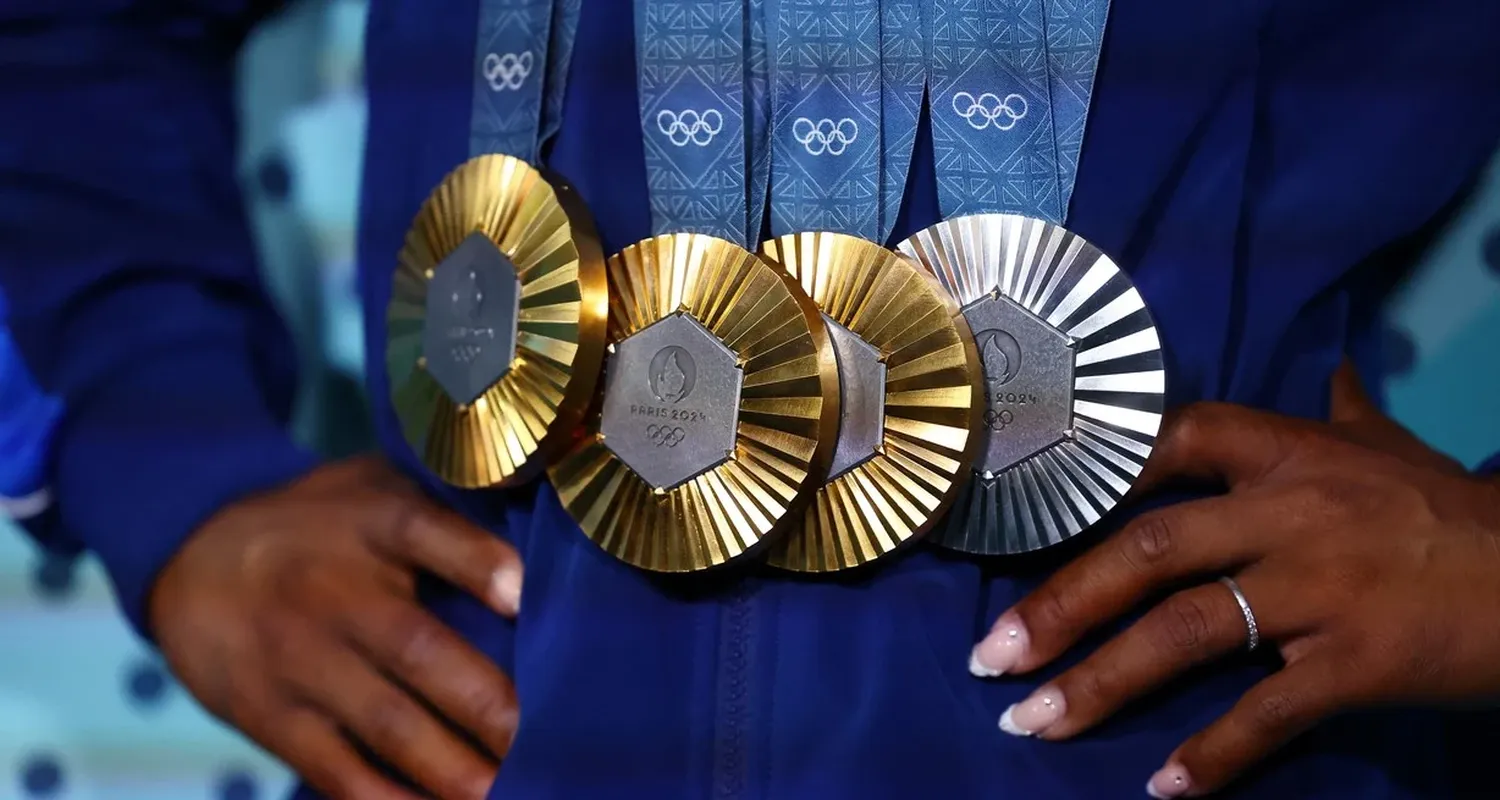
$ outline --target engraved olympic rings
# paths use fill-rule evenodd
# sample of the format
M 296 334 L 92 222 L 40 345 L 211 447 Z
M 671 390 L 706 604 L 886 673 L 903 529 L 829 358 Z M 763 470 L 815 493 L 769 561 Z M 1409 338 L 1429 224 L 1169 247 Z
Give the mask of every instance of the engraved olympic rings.
M 851 118 L 845 117 L 836 121 L 829 118 L 823 118 L 815 121 L 807 117 L 800 117 L 794 120 L 792 127 L 792 136 L 811 155 L 816 156 L 826 154 L 840 157 L 857 138 L 859 130 L 857 122 Z
M 1012 423 L 1014 422 L 1014 413 L 1008 409 L 1004 409 L 997 411 L 993 409 L 987 409 L 983 415 L 983 419 L 986 426 L 992 430 L 997 431 L 1002 431 Z
M 1011 130 L 1021 120 L 1028 116 L 1029 106 L 1025 97 L 1019 94 L 1011 93 L 1002 100 L 998 95 L 988 92 L 975 96 L 969 92 L 961 91 L 952 95 L 952 106 L 955 113 L 967 121 L 969 125 L 977 130 L 983 130 L 992 126 L 1001 131 Z
M 702 111 L 688 109 L 678 112 L 664 109 L 658 112 L 657 117 L 658 128 L 674 146 L 683 147 L 690 143 L 700 147 L 708 145 L 723 128 L 723 116 L 717 109 L 709 109 Z
M 646 427 L 647 438 L 657 446 L 676 447 L 687 436 L 683 428 L 675 426 L 651 424 Z
M 532 72 L 534 64 L 534 58 L 530 50 L 519 53 L 507 53 L 503 54 L 489 53 L 484 57 L 482 73 L 493 92 L 519 90 Z

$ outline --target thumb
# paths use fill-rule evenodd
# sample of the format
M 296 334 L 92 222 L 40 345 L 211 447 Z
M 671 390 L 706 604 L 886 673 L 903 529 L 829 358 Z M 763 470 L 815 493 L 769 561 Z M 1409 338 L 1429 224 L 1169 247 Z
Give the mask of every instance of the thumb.
M 1438 470 L 1450 474 L 1463 474 L 1467 472 L 1459 462 L 1435 450 L 1398 422 L 1387 415 L 1368 394 L 1356 369 L 1346 358 L 1331 378 L 1329 421 L 1345 440 L 1397 457 L 1412 464 Z

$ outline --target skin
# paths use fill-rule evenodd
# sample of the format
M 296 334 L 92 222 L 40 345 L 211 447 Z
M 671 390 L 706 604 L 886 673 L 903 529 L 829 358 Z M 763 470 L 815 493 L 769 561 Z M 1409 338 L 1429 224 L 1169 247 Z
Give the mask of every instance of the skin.
M 1006 714 L 1011 732 L 1060 741 L 1078 735 L 1190 667 L 1242 649 L 1247 631 L 1239 607 L 1215 576 L 1235 575 L 1255 611 L 1264 647 L 1276 647 L 1287 666 L 1248 692 L 1228 714 L 1178 747 L 1147 787 L 1160 798 L 1210 794 L 1304 730 L 1340 710 L 1382 704 L 1467 702 L 1500 694 L 1500 626 L 1471 611 L 1500 603 L 1500 484 L 1475 479 L 1374 409 L 1347 368 L 1335 380 L 1330 422 L 1295 420 L 1227 405 L 1199 404 L 1170 415 L 1138 492 L 1181 479 L 1222 482 L 1228 493 L 1146 514 L 1070 565 L 1004 615 L 974 653 L 974 670 L 986 676 L 1034 671 L 1125 610 L 1177 588 L 1133 626 Z M 522 565 L 512 547 L 432 502 L 378 459 L 357 459 L 321 468 L 286 488 L 228 506 L 198 530 L 163 571 L 150 599 L 149 618 L 163 653 L 184 684 L 208 709 L 280 757 L 322 793 L 337 798 L 408 800 L 418 797 L 372 769 L 359 750 L 371 751 L 403 772 L 420 790 L 443 799 L 484 798 L 515 733 L 520 712 L 508 677 L 418 605 L 413 591 L 417 572 L 433 573 L 512 617 L 519 607 Z
M 357 747 L 382 757 L 428 794 L 446 800 L 483 799 L 512 740 L 519 718 L 514 688 L 494 664 L 422 608 L 413 594 L 417 572 L 428 572 L 474 594 L 502 615 L 513 617 L 520 604 L 522 561 L 508 544 L 430 501 L 379 459 L 357 459 L 321 468 L 284 489 L 230 505 L 196 531 L 158 578 L 148 609 L 152 629 L 164 655 L 183 683 L 210 711 L 261 744 L 328 797 L 367 800 L 416 800 L 417 796 L 371 768 Z
M 974 652 L 974 671 L 981 676 L 1030 673 L 1059 657 L 1085 634 L 1141 604 L 1152 604 L 1139 621 L 1008 711 L 1001 725 L 1011 733 L 1062 741 L 1088 730 L 1139 697 L 1164 686 L 1191 667 L 1240 651 L 1247 645 L 1247 624 L 1230 590 L 1215 580 L 1226 574 L 1238 580 L 1259 624 L 1262 648 L 1276 648 L 1285 666 L 1248 691 L 1228 713 L 1180 745 L 1147 783 L 1155 797 L 1195 797 L 1211 793 L 1323 719 L 1342 711 L 1373 706 L 1472 703 L 1500 696 L 1500 623 L 1474 610 L 1500 606 L 1500 484 L 1468 475 L 1458 464 L 1427 447 L 1373 407 L 1347 366 L 1335 378 L 1330 422 L 1297 420 L 1229 405 L 1198 404 L 1168 416 L 1140 490 L 1182 480 L 1223 484 L 1227 493 L 1147 513 L 1064 568 L 1002 616 Z

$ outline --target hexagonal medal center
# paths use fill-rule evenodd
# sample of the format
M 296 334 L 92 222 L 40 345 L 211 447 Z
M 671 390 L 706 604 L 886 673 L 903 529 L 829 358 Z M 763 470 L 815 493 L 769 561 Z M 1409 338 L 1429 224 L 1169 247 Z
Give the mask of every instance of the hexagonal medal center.
M 671 489 L 724 462 L 733 454 L 743 375 L 735 354 L 690 315 L 680 312 L 665 317 L 621 341 L 609 357 L 601 422 L 604 445 L 656 490 Z
M 476 231 L 467 237 L 433 269 L 427 288 L 423 351 L 427 371 L 455 404 L 470 404 L 508 372 L 515 356 L 520 284 L 514 265 L 484 233 Z
M 1007 297 L 998 294 L 973 302 L 962 311 L 974 335 L 983 367 L 986 401 L 983 421 L 987 442 L 975 467 L 982 475 L 1003 471 L 1063 439 L 1070 427 L 1075 354 L 1065 335 Z
M 874 456 L 882 445 L 883 437 L 886 367 L 879 352 L 859 336 L 824 314 L 823 318 L 834 347 L 840 383 L 841 416 L 829 480 L 835 479 Z

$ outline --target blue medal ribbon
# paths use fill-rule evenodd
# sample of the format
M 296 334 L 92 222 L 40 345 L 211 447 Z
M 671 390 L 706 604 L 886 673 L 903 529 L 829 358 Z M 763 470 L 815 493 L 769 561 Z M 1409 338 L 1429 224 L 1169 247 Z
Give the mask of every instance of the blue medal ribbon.
M 753 248 L 760 231 L 750 229 L 753 188 L 747 181 L 747 167 L 757 160 L 747 152 L 753 143 L 746 126 L 746 78 L 748 33 L 747 4 L 741 0 L 638 0 L 636 7 L 638 90 L 653 227 L 655 233 L 690 232 L 714 235 Z
M 545 100 L 542 116 L 540 143 L 544 143 L 557 133 L 561 125 L 562 108 L 565 95 L 568 70 L 571 61 L 581 7 L 582 0 L 553 0 L 547 55 L 547 80 Z
M 501 153 L 537 163 L 541 142 L 558 128 L 567 66 L 570 59 L 579 10 L 579 0 L 481 0 L 474 64 L 475 75 L 470 134 L 470 156 Z
M 1046 0 L 1047 57 L 1058 166 L 1061 210 L 1066 217 L 1078 171 L 1078 166 L 1109 9 L 1109 0 Z
M 747 147 L 749 163 L 749 183 L 747 187 L 748 217 L 747 235 L 754 241 L 761 240 L 771 171 L 771 152 L 768 144 L 771 120 L 770 51 L 768 45 L 768 30 L 765 0 L 749 0 L 747 21 L 745 117 L 747 121 Z
M 881 140 L 880 156 L 881 198 L 879 232 L 874 241 L 883 242 L 889 237 L 899 214 L 906 187 L 927 80 L 928 37 L 927 20 L 919 0 L 882 0 L 880 5 L 881 85 Z
M 963 3 L 938 1 L 932 3 L 931 118 L 940 210 L 946 216 L 988 212 L 1018 213 L 1058 223 L 1062 219 L 1046 50 L 1046 22 L 1043 0 L 975 0 Z
M 767 0 L 766 13 L 773 43 L 771 165 L 771 233 L 777 235 L 806 230 L 838 231 L 874 240 L 880 238 L 881 218 L 882 87 L 881 16 L 880 0 Z

